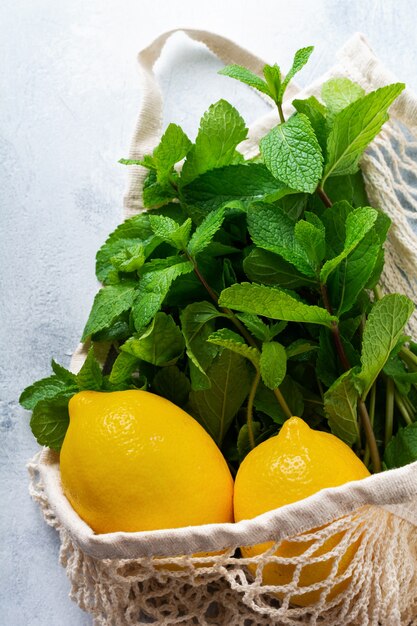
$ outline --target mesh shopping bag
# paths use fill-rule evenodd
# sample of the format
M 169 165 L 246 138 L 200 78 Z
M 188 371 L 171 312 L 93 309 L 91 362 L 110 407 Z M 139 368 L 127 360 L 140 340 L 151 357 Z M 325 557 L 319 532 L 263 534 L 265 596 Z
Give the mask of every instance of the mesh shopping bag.
M 71 597 L 101 625 L 172 624 L 224 625 L 296 625 L 300 624 L 397 626 L 417 624 L 417 463 L 335 488 L 326 489 L 306 499 L 242 522 L 133 533 L 96 534 L 76 514 L 62 492 L 57 454 L 45 448 L 29 463 L 32 496 L 40 505 L 47 522 L 59 531 L 61 542 L 60 558 L 72 585 Z M 391 108 L 390 120 L 361 160 L 369 201 L 384 210 L 393 221 L 386 247 L 386 263 L 381 283 L 384 291 L 400 291 L 416 302 L 417 240 L 412 224 L 417 217 L 417 99 L 406 90 Z M 291 99 L 318 95 L 323 82 L 332 77 L 349 77 L 368 91 L 395 81 L 374 55 L 362 35 L 354 35 L 338 54 L 338 63 L 327 74 L 301 92 L 293 85 L 287 95 L 286 113 L 291 113 Z M 152 69 L 171 33 L 164 34 L 138 55 L 143 85 L 143 100 L 129 156 L 135 160 L 152 151 L 161 137 L 162 97 Z M 192 38 L 202 42 L 226 63 L 239 63 L 258 73 L 265 63 L 225 38 L 202 31 L 184 31 Z M 125 199 L 125 218 L 142 210 L 141 192 L 146 172 L 142 167 L 132 165 L 130 183 Z M 260 140 L 278 121 L 273 111 L 256 122 L 240 148 L 247 158 L 256 154 Z M 265 584 L 267 572 L 278 566 L 287 573 L 279 586 Z M 73 355 L 71 370 L 78 371 L 87 353 L 87 345 L 81 345 Z M 266 551 L 243 559 L 238 548 L 263 543 Z M 310 567 L 323 574 L 311 585 L 302 582 Z M 414 316 L 409 323 L 410 334 L 417 336 L 417 320 Z M 305 602 L 291 602 L 303 595 Z M 192 555 L 217 552 L 206 556 Z

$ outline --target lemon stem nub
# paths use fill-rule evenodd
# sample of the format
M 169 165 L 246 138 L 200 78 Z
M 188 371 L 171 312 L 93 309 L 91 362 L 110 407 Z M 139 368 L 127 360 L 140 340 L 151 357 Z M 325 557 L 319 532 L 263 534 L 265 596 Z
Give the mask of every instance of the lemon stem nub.
M 247 422 L 248 436 L 249 442 L 251 449 L 255 449 L 255 440 L 253 426 L 253 408 L 254 400 L 256 393 L 260 380 L 260 374 L 259 369 L 255 374 L 248 398 L 247 409 Z

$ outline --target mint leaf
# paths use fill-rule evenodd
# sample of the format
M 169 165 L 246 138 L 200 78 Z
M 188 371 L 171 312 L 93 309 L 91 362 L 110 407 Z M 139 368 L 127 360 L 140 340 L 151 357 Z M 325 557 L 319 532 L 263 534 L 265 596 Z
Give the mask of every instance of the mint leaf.
M 307 202 L 312 200 L 307 194 L 303 193 L 295 193 L 293 194 L 289 194 L 281 198 L 275 202 L 275 206 L 279 207 L 281 209 L 295 222 L 301 217 L 304 211 L 307 207 Z
M 237 441 L 237 445 L 239 456 L 241 463 L 245 457 L 252 449 L 251 444 L 249 439 L 248 428 L 247 424 L 244 424 L 239 431 Z M 254 421 L 252 424 L 252 428 L 256 447 L 262 440 L 262 428 L 259 422 Z
M 287 359 L 293 359 L 299 357 L 297 360 L 304 360 L 304 358 L 309 358 L 311 352 L 319 350 L 317 344 L 310 341 L 306 339 L 297 339 L 285 348 Z
M 292 66 L 282 82 L 280 93 L 280 98 L 282 102 L 285 91 L 289 83 L 296 74 L 305 66 L 309 59 L 314 49 L 313 46 L 303 48 L 299 49 L 295 54 Z
M 219 446 L 220 446 L 237 412 L 242 405 L 249 391 L 251 378 L 245 359 L 241 356 L 229 350 L 224 350 L 213 363 L 207 372 L 212 385 L 209 389 L 201 391 L 191 391 L 190 396 L 190 403 L 191 411 Z
M 261 283 L 268 285 L 277 285 L 284 288 L 293 289 L 308 285 L 315 285 L 316 281 L 303 275 L 292 265 L 279 256 L 261 248 L 256 248 L 244 259 L 243 268 L 246 275 L 251 281 Z
M 297 112 L 305 115 L 309 120 L 322 150 L 323 154 L 325 154 L 327 135 L 326 116 L 327 114 L 326 107 L 317 100 L 313 95 L 308 98 L 303 100 L 296 99 L 292 101 L 292 103 Z
M 19 402 L 26 410 L 33 410 L 38 402 L 50 399 L 64 393 L 76 393 L 78 389 L 76 381 L 64 380 L 56 375 L 52 375 L 52 376 L 42 379 L 27 387 L 20 396 Z
M 207 302 L 195 302 L 185 307 L 180 315 L 181 326 L 186 346 L 186 350 L 190 363 L 190 374 L 192 387 L 195 391 L 209 388 L 211 384 L 207 372 L 218 352 L 218 348 L 214 345 L 208 342 L 208 338 L 214 331 L 214 320 L 223 315 L 213 305 Z
M 72 372 L 59 364 L 52 358 L 51 365 L 52 369 L 54 373 L 61 381 L 65 382 L 70 385 L 76 384 L 76 375 Z
M 417 372 L 409 372 L 405 367 L 401 359 L 391 353 L 390 357 L 383 368 L 384 373 L 392 378 L 397 388 L 401 394 L 407 396 L 411 390 L 411 384 L 417 383 Z
M 355 249 L 339 266 L 336 270 L 330 277 L 328 282 L 332 305 L 339 316 L 350 310 L 355 304 L 362 290 L 368 286 L 369 281 L 373 275 L 376 261 L 378 257 L 381 247 L 379 240 L 375 233 L 371 230 Z
M 281 102 L 280 92 L 282 84 L 281 81 L 281 72 L 279 67 L 276 64 L 272 66 L 270 65 L 265 65 L 263 69 L 263 73 L 267 83 L 270 97 L 274 100 L 275 103 Z
M 397 294 L 390 294 L 375 303 L 366 322 L 363 336 L 361 362 L 362 368 L 356 379 L 360 387 L 363 399 L 367 395 L 373 383 L 389 358 L 391 352 L 402 335 L 406 324 L 414 309 L 414 304 L 405 296 Z
M 304 304 L 279 289 L 250 283 L 241 283 L 230 287 L 224 290 L 220 295 L 219 302 L 220 306 L 231 308 L 231 309 L 281 320 L 288 321 L 314 323 L 330 327 L 333 321 L 337 321 L 337 318 L 331 315 L 324 309 L 317 306 Z
M 178 261 L 172 266 L 150 271 L 143 275 L 140 281 L 136 299 L 133 308 L 133 318 L 136 330 L 140 332 L 153 318 L 160 308 L 172 284 L 179 276 L 189 273 L 193 271 L 193 265 L 188 261 L 184 261 L 178 256 Z M 158 267 L 157 262 L 154 266 Z
M 181 355 L 185 346 L 184 339 L 180 329 L 175 323 L 172 317 L 162 312 L 158 312 L 155 316 L 152 322 L 146 330 L 139 336 L 133 336 L 126 341 L 121 348 L 122 352 L 126 352 L 143 361 L 160 366 L 173 364 Z
M 231 165 L 208 172 L 199 177 L 182 190 L 187 203 L 198 205 L 205 213 L 232 201 L 239 201 L 246 205 L 259 200 L 273 201 L 293 192 L 289 187 L 276 179 L 272 175 L 264 165 L 248 163 Z
M 229 329 L 223 328 L 211 334 L 208 338 L 208 342 L 230 350 L 248 359 L 258 371 L 260 363 L 260 353 L 256 348 L 248 346 L 242 337 Z
M 286 122 L 279 125 L 272 129 L 260 142 L 260 150 L 265 164 L 274 176 L 292 189 L 309 193 L 314 192 L 322 174 L 322 165 L 323 159 L 321 149 L 308 117 L 303 114 L 297 113 Z
M 150 215 L 149 219 L 151 227 L 154 233 L 159 239 L 172 245 L 179 250 L 185 249 L 188 243 L 192 225 L 192 220 L 189 218 L 179 225 L 176 221 L 169 217 L 160 215 Z
M 404 428 L 400 428 L 396 436 L 393 437 L 386 447 L 384 457 L 384 463 L 387 469 L 392 469 L 404 466 L 417 460 L 417 423 L 413 423 Z
M 228 258 L 223 259 L 222 282 L 222 288 L 225 288 L 237 282 L 237 278 L 236 273 L 231 260 Z
M 331 114 L 333 115 L 338 113 L 349 105 L 365 95 L 365 91 L 361 86 L 346 78 L 333 78 L 323 84 L 321 92 L 321 96 Z
M 320 273 L 320 279 L 324 284 L 330 275 L 336 268 L 357 246 L 373 226 L 377 218 L 377 211 L 370 207 L 362 207 L 352 211 L 348 216 L 346 220 L 345 231 L 346 233 L 343 251 L 335 257 L 327 261 L 324 265 Z
M 226 66 L 218 72 L 220 75 L 224 75 L 230 77 L 250 86 L 267 95 L 271 95 L 270 90 L 267 83 L 260 77 L 246 68 L 242 66 L 235 64 L 230 65 Z
M 352 369 L 340 376 L 326 392 L 324 398 L 324 407 L 332 433 L 350 445 L 353 445 L 357 440 L 359 436 L 359 431 L 357 415 L 357 404 L 359 397 L 355 384 Z
M 356 173 L 349 175 L 349 177 L 352 187 L 353 192 L 352 195 L 352 203 L 355 207 L 362 206 L 369 206 L 369 201 L 366 190 L 363 175 L 361 170 L 358 170 Z M 332 183 L 328 188 L 331 189 L 332 187 Z M 327 179 L 334 181 L 335 177 L 331 179 Z
M 319 218 L 313 213 L 305 212 L 306 220 L 301 220 L 296 223 L 294 228 L 295 241 L 298 245 L 304 251 L 313 270 L 317 272 L 320 265 L 326 254 L 325 229 Z
M 192 145 L 186 134 L 178 125 L 171 123 L 166 129 L 159 144 L 155 149 L 153 153 L 153 162 L 157 172 L 157 178 L 159 182 L 164 182 L 175 164 L 182 160 L 187 154 Z
M 132 272 L 141 268 L 145 262 L 146 258 L 145 246 L 141 243 L 136 244 L 125 248 L 110 258 L 111 263 L 118 272 Z
M 311 96 L 307 98 L 302 100 L 298 99 L 294 99 L 292 103 L 294 107 L 299 113 L 303 113 L 309 117 L 311 123 L 316 113 L 320 114 L 320 119 L 325 120 L 327 113 L 327 109 L 315 96 Z
M 95 297 L 91 311 L 86 325 L 83 332 L 82 341 L 84 341 L 93 334 L 103 329 L 108 328 L 119 315 L 125 311 L 129 310 L 132 306 L 136 295 L 137 285 L 133 283 L 127 282 L 125 283 L 107 286 L 101 289 Z
M 286 375 L 286 369 L 287 357 L 285 349 L 279 342 L 268 342 L 267 343 L 263 343 L 260 361 L 260 369 L 262 380 L 267 387 L 272 390 L 280 386 Z
M 221 206 L 220 208 L 209 213 L 199 226 L 197 227 L 190 240 L 187 249 L 189 254 L 193 257 L 195 257 L 206 249 L 209 244 L 211 243 L 214 236 L 221 227 L 225 218 L 226 208 Z
M 111 372 L 109 376 L 109 382 L 114 385 L 120 385 L 127 382 L 127 381 L 131 381 L 131 376 L 133 372 L 137 369 L 138 363 L 138 358 L 126 352 L 122 352 L 118 354 L 118 355 L 112 367 Z
M 145 256 L 149 256 L 155 248 L 160 242 L 154 235 L 149 223 L 149 216 L 145 214 L 141 214 L 128 219 L 117 227 L 114 232 L 110 234 L 106 241 L 97 253 L 96 258 L 96 273 L 97 277 L 100 282 L 107 283 L 115 269 L 113 259 L 118 258 L 118 254 L 125 254 L 126 251 L 139 244 L 143 244 L 144 248 Z
M 321 328 L 319 338 L 319 348 L 316 363 L 316 372 L 318 377 L 327 387 L 331 387 L 334 382 L 338 379 L 341 373 L 339 361 L 337 357 L 331 332 L 328 328 Z
M 368 200 L 358 204 L 354 204 L 354 197 L 353 180 L 360 172 L 354 175 L 350 175 L 333 177 L 327 179 L 325 185 L 325 191 L 331 199 L 334 205 L 340 201 L 345 201 L 354 207 L 361 206 L 366 206 L 370 204 Z M 322 217 L 321 213 L 319 217 Z
M 182 265 L 184 262 L 184 257 L 175 253 L 174 255 L 157 257 L 150 259 L 141 269 L 139 273 L 140 278 L 148 277 L 155 272 L 170 269 L 177 265 Z
M 286 214 L 281 208 L 272 206 L 267 204 L 256 203 L 249 208 L 247 217 L 248 229 L 254 243 L 259 247 L 279 255 L 294 266 L 302 273 L 310 277 L 314 277 L 315 273 L 310 264 L 307 256 L 303 249 L 295 238 L 295 224 Z
M 172 201 L 177 196 L 177 192 L 168 180 L 166 180 L 162 183 L 157 180 L 157 175 L 155 171 L 151 170 L 146 178 L 144 182 L 142 193 L 143 205 L 147 208 L 154 208 L 162 206 Z
M 211 105 L 200 121 L 200 126 L 196 140 L 188 154 L 181 173 L 181 185 L 187 185 L 198 176 L 210 170 L 231 164 L 236 156 L 236 146 L 246 138 L 247 130 L 244 120 L 233 106 L 224 100 L 220 100 L 215 104 Z
M 343 337 L 344 337 L 349 341 L 351 340 L 360 326 L 362 321 L 362 313 L 353 317 L 342 320 L 339 324 L 339 329 Z
M 92 340 L 95 342 L 106 342 L 123 341 L 130 335 L 131 331 L 130 325 L 129 323 L 130 311 L 126 311 L 126 312 L 122 314 L 112 322 L 111 326 L 96 333 L 92 334 Z
M 62 445 L 69 423 L 68 402 L 74 393 L 69 393 L 58 394 L 55 397 L 39 401 L 34 408 L 30 423 L 31 430 L 37 441 L 41 445 L 46 446 L 59 452 Z
M 254 405 L 257 411 L 263 413 L 272 419 L 276 423 L 280 425 L 284 423 L 287 417 L 283 412 L 273 392 L 262 383 L 261 382 L 258 386 L 254 401 Z
M 190 382 L 186 375 L 176 366 L 172 365 L 173 366 L 164 367 L 159 370 L 153 380 L 152 385 L 156 393 L 172 402 L 178 406 L 183 407 L 187 404 L 191 388 Z
M 323 182 L 330 176 L 342 175 L 355 173 L 358 168 L 358 162 L 365 149 L 381 130 L 382 126 L 389 118 L 387 110 L 405 87 L 403 83 L 396 83 L 379 89 L 353 102 L 334 117 L 332 128 L 329 135 L 327 145 L 327 160 L 325 165 Z
M 78 386 L 80 390 L 99 390 L 102 388 L 103 378 L 100 366 L 94 355 L 94 349 L 92 346 L 88 352 L 87 357 L 76 377 Z
M 237 314 L 238 319 L 243 322 L 246 327 L 254 337 L 262 341 L 268 341 L 272 339 L 269 326 L 262 321 L 258 316 L 245 313 Z
M 236 254 L 240 251 L 237 247 L 224 244 L 218 241 L 212 241 L 207 247 L 205 251 L 208 258 L 214 258 L 231 254 Z
M 385 253 L 384 246 L 391 223 L 390 218 L 382 211 L 378 209 L 378 214 L 373 231 L 375 237 L 379 242 L 379 249 L 375 260 L 374 267 L 366 286 L 367 289 L 372 289 L 377 285 L 383 270 L 385 258 Z
M 381 265 L 377 268 L 376 263 L 380 264 L 383 259 L 382 247 L 389 223 L 389 218 L 377 210 L 377 218 L 372 228 L 353 250 L 338 266 L 328 278 L 328 284 L 331 303 L 338 315 L 345 313 L 354 306 L 363 288 L 371 288 L 371 282 L 380 276 Z M 327 256 L 338 256 L 344 249 L 346 234 L 346 223 L 349 216 L 354 210 L 351 204 L 345 201 L 339 201 L 322 213 L 321 217 L 326 229 Z M 328 182 L 339 180 L 335 178 Z
M 203 301 L 208 295 L 206 289 L 193 271 L 193 272 L 182 276 L 177 280 L 173 284 L 163 305 L 171 308 L 171 306 L 184 308 L 188 303 Z M 217 293 L 222 289 L 221 280 L 222 262 L 211 256 L 205 252 L 199 256 L 198 263 L 198 270 L 205 280 Z
M 341 200 L 333 203 L 332 207 L 327 208 L 321 215 L 321 220 L 325 227 L 326 235 L 327 256 L 329 257 L 336 256 L 342 252 L 345 246 L 346 234 L 346 223 L 349 216 L 354 210 L 353 206 L 345 200 Z

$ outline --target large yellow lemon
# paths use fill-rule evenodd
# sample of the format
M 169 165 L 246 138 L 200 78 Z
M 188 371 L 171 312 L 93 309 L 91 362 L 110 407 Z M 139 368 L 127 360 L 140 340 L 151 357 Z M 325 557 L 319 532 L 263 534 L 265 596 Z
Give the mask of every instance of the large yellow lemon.
M 61 451 L 60 460 L 61 479 L 64 493 L 80 517 L 97 533 L 124 531 L 140 531 L 233 521 L 233 481 L 226 462 L 216 444 L 196 420 L 168 400 L 146 391 L 131 390 L 110 393 L 89 391 L 78 392 L 69 403 L 70 422 Z
M 235 480 L 234 504 L 235 521 L 252 518 L 260 514 L 303 499 L 324 488 L 338 486 L 350 481 L 361 479 L 370 476 L 367 468 L 346 444 L 333 435 L 313 430 L 300 418 L 293 417 L 286 421 L 278 435 L 263 442 L 249 453 L 241 464 Z M 267 585 L 285 585 L 292 581 L 295 568 L 293 564 L 270 563 L 263 568 L 263 583 Z M 303 567 L 298 586 L 305 587 L 325 580 L 330 574 L 334 560 L 330 558 L 323 561 Z M 289 558 L 301 555 L 313 544 L 311 539 L 299 543 L 284 541 L 275 554 Z M 293 595 L 291 603 L 306 606 L 319 600 L 322 589 Z M 359 545 L 359 540 L 346 550 L 339 563 L 338 574 L 342 574 L 351 562 Z M 343 538 L 343 531 L 329 538 L 312 556 L 323 555 L 332 550 Z M 272 543 L 266 543 L 240 549 L 244 557 L 248 557 L 258 555 L 271 547 Z M 349 585 L 349 578 L 333 587 L 327 599 L 332 599 Z M 251 565 L 250 569 L 255 575 L 255 567 Z

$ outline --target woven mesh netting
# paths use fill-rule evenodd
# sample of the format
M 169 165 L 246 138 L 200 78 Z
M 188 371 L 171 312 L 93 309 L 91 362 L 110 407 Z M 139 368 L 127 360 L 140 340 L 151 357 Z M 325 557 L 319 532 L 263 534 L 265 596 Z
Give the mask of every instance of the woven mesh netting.
M 414 525 L 382 508 L 368 505 L 325 526 L 274 544 L 228 550 L 215 554 L 171 556 L 162 558 L 120 559 L 96 559 L 84 553 L 56 517 L 48 501 L 42 484 L 32 470 L 31 495 L 41 506 L 46 521 L 59 531 L 61 540 L 60 560 L 71 582 L 71 596 L 81 608 L 93 615 L 96 626 L 127 626 L 152 623 L 162 626 L 174 624 L 192 625 L 241 626 L 320 624 L 328 626 L 352 625 L 365 626 L 397 626 L 417 624 L 417 533 Z
M 393 121 L 384 125 L 382 131 L 365 154 L 361 162 L 367 192 L 371 205 L 382 209 L 392 220 L 385 251 L 385 265 L 381 282 L 386 293 L 400 292 L 406 295 L 417 304 L 417 143 L 405 127 Z M 413 337 L 417 337 L 417 315 L 415 311 L 409 324 L 409 331 Z

